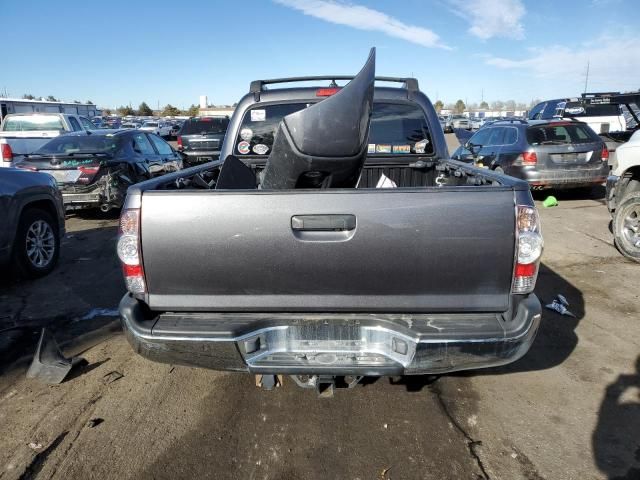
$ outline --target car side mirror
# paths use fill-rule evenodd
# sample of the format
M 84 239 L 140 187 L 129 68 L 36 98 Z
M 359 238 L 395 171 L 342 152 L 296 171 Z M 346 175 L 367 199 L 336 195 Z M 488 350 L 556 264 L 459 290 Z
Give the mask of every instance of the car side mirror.
M 475 155 L 479 149 L 480 145 L 477 145 L 471 142 L 467 142 L 465 145 L 465 148 L 470 151 L 473 155 Z

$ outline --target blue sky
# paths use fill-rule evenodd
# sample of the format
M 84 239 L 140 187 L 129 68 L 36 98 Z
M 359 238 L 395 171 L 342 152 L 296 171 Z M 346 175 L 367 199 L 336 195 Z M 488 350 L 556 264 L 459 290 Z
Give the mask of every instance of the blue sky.
M 99 2 L 2 1 L 3 46 L 0 65 L 0 91 L 17 97 L 23 94 L 52 95 L 67 100 L 93 100 L 97 105 L 111 107 L 131 103 L 135 108 L 142 100 L 154 107 L 170 103 L 181 108 L 197 102 L 199 95 L 208 95 L 211 104 L 232 104 L 247 92 L 250 80 L 283 76 L 356 73 L 365 60 L 370 46 L 377 46 L 377 74 L 418 77 L 421 89 L 434 100 L 479 102 L 484 89 L 484 100 L 514 100 L 527 103 L 533 99 L 578 95 L 584 88 L 586 65 L 590 61 L 589 91 L 640 89 L 640 49 L 638 45 L 637 20 L 640 6 L 637 0 L 397 0 L 366 0 L 352 1 L 324 0 L 164 1 L 145 2 L 113 0 Z

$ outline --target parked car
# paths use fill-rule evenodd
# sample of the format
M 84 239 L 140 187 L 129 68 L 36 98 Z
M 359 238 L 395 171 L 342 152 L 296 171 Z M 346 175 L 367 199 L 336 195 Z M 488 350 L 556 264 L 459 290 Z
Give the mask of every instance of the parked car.
M 581 121 L 589 125 L 597 134 L 612 132 L 624 132 L 627 128 L 626 121 L 619 104 L 588 104 L 581 98 L 566 98 L 562 99 L 549 100 L 539 103 L 530 110 L 528 119 L 532 120 L 573 119 Z
M 10 114 L 6 115 L 0 127 L 0 167 L 11 167 L 22 159 L 24 155 L 32 153 L 51 139 L 65 132 L 80 132 L 84 133 L 96 130 L 96 126 L 85 117 L 73 114 L 45 113 L 30 113 L 26 114 Z
M 113 208 L 120 208 L 124 200 L 127 188 L 137 182 L 181 169 L 182 160 L 179 154 L 166 142 L 156 135 L 138 130 L 121 130 L 115 131 L 101 130 L 87 137 L 73 134 L 57 137 L 26 158 L 17 165 L 21 168 L 46 172 L 54 177 L 63 195 L 66 208 L 92 208 L 99 207 L 104 213 Z
M 549 120 L 535 121 L 496 121 L 479 130 L 464 144 L 457 149 L 452 156 L 455 159 L 481 166 L 527 181 L 533 189 L 585 187 L 603 183 L 607 178 L 609 153 L 605 143 L 587 124 L 575 121 Z
M 181 128 L 181 126 L 179 123 L 175 122 L 171 122 L 170 125 L 170 138 L 177 138 L 178 133 Z
M 177 143 L 179 151 L 183 153 L 185 160 L 189 165 L 193 165 L 211 161 L 219 158 L 220 149 L 226 133 L 229 123 L 229 117 L 194 117 L 184 122 L 177 136 Z
M 438 119 L 439 123 L 443 131 L 447 131 L 447 121 L 445 117 L 440 115 L 439 114 Z
M 628 258 L 640 263 L 640 131 L 636 131 L 629 141 L 616 148 L 616 158 L 607 181 L 607 204 L 613 219 L 612 228 L 616 246 Z
M 171 126 L 164 122 L 158 121 L 145 121 L 140 128 L 141 130 L 152 133 L 164 138 L 169 138 L 171 131 Z
M 128 340 L 139 354 L 155 361 L 260 374 L 263 383 L 272 386 L 276 374 L 291 374 L 297 384 L 321 390 L 334 386 L 336 376 L 352 375 L 354 384 L 363 376 L 437 373 L 506 364 L 523 356 L 535 338 L 541 316 L 540 303 L 533 292 L 542 248 L 538 217 L 527 182 L 451 160 L 435 110 L 413 78 L 383 79 L 401 84 L 402 88 L 375 87 L 374 51 L 362 71 L 343 87 L 319 85 L 304 87 L 286 85 L 305 78 L 254 81 L 237 106 L 221 149 L 222 159 L 130 187 L 122 214 L 118 250 L 128 291 L 120 303 L 121 320 Z M 284 82 L 286 89 L 272 86 Z
M 471 124 L 469 118 L 463 115 L 452 115 L 450 118 L 451 127 L 452 131 L 455 129 L 460 129 L 471 130 Z
M 40 277 L 52 271 L 57 262 L 60 250 L 60 241 L 65 232 L 65 222 L 63 202 L 55 181 L 50 175 L 13 168 L 1 168 L 0 173 L 0 256 L 0 268 L 3 272 L 11 266 L 15 267 L 19 275 L 30 278 Z
M 470 119 L 470 126 L 472 130 L 477 130 L 483 127 L 485 123 L 485 118 L 474 117 Z
M 122 123 L 120 127 L 122 129 L 139 129 L 142 125 L 141 123 L 131 122 L 125 122 L 127 123 Z

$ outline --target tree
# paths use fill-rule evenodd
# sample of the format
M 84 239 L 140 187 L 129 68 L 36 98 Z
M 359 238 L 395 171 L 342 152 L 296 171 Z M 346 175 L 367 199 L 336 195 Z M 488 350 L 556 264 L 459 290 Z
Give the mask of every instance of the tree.
M 504 105 L 506 109 L 506 110 L 513 111 L 516 109 L 516 102 L 513 100 L 507 100 Z
M 34 95 L 30 94 L 23 94 L 22 98 L 25 99 L 30 100 L 34 100 L 37 98 Z
M 140 116 L 152 116 L 153 112 L 151 108 L 145 103 L 147 102 L 142 102 L 139 106 L 137 114 Z
M 86 104 L 93 105 L 93 102 L 91 100 L 87 100 L 86 103 Z
M 480 104 L 479 108 L 482 109 L 489 109 L 489 105 L 486 101 L 482 101 Z
M 444 105 L 442 101 L 440 100 L 438 100 L 434 103 L 434 107 L 437 113 L 438 113 L 443 109 Z
M 459 114 L 463 113 L 466 108 L 465 104 L 461 99 L 457 100 L 457 101 L 454 106 L 454 111 Z
M 532 99 L 529 105 L 529 109 L 533 108 L 534 107 L 538 104 L 541 103 L 541 100 L 536 98 L 537 99 Z
M 46 97 L 46 100 L 48 101 L 55 102 L 59 100 L 54 97 L 55 96 L 50 95 Z
M 492 110 L 496 110 L 500 111 L 503 110 L 504 106 L 504 104 L 503 102 L 498 100 L 499 101 L 496 101 L 492 102 L 491 107 Z
M 188 109 L 184 111 L 184 114 L 190 117 L 195 117 L 199 115 L 199 107 L 196 105 L 192 104 Z
M 111 109 L 107 108 L 106 108 L 102 110 L 103 115 L 107 116 L 111 116 L 112 112 Z
M 121 106 L 117 108 L 117 112 L 121 115 L 124 116 L 134 115 L 135 113 L 133 109 L 131 107 L 127 106 Z
M 161 113 L 161 116 L 176 116 L 180 115 L 181 111 L 177 108 L 171 105 L 172 104 L 167 104 L 164 108 Z
M 77 104 L 81 104 L 82 103 L 78 100 L 73 100 L 73 103 Z

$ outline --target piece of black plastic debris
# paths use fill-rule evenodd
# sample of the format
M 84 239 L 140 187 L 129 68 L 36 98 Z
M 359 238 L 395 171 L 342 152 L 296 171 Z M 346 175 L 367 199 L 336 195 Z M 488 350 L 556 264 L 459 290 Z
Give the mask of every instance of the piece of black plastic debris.
M 62 382 L 74 366 L 84 362 L 81 357 L 66 358 L 61 351 L 51 332 L 46 328 L 42 328 L 40 338 L 38 342 L 37 349 L 31 364 L 27 372 L 27 378 L 36 378 L 48 384 L 58 384 Z
M 114 382 L 124 377 L 124 375 L 123 374 L 119 372 L 114 370 L 114 371 L 109 372 L 103 376 L 102 381 L 103 384 L 106 385 Z
M 94 428 L 105 421 L 103 420 L 105 419 L 97 417 L 95 418 L 90 419 L 87 425 L 90 428 Z

